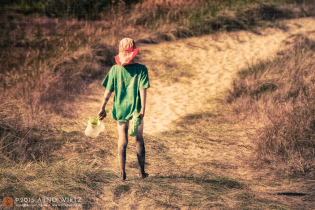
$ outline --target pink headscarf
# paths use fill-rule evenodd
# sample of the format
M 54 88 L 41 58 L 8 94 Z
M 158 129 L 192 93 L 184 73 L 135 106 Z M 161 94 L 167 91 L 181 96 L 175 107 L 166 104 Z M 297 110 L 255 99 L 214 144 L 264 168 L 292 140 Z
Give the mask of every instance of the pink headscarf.
M 124 66 L 131 63 L 135 56 L 138 54 L 139 50 L 136 46 L 134 40 L 130 38 L 125 38 L 121 40 L 119 46 L 119 53 L 115 58 L 116 63 L 121 66 Z

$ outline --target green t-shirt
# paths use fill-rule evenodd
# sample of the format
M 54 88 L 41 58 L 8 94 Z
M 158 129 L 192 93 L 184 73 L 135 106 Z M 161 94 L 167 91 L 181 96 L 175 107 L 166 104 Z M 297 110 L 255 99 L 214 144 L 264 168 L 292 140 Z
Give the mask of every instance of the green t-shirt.
M 103 79 L 102 85 L 108 90 L 115 93 L 114 101 L 113 104 L 112 115 L 115 120 L 121 122 L 125 122 L 132 119 L 134 111 L 140 112 L 141 110 L 140 90 L 145 89 L 150 87 L 149 80 L 148 71 L 145 65 L 136 63 L 123 66 L 123 67 L 116 64 L 111 69 L 104 80 Z

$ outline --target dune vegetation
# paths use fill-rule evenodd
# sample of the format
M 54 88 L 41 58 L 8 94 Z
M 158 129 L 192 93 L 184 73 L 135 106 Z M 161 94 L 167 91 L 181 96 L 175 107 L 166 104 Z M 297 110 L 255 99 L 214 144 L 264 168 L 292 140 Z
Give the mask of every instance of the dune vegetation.
M 255 196 L 247 184 L 235 179 L 209 172 L 203 169 L 195 173 L 192 167 L 168 176 L 160 175 L 145 181 L 141 184 L 135 179 L 131 183 L 122 185 L 117 182 L 116 170 L 103 170 L 110 160 L 116 157 L 116 126 L 108 127 L 104 138 L 109 139 L 105 145 L 101 138 L 92 141 L 84 136 L 83 132 L 76 130 L 79 126 L 75 119 L 80 111 L 76 105 L 78 101 L 82 101 L 91 91 L 90 84 L 104 77 L 114 63 L 114 57 L 118 50 L 116 46 L 119 40 L 127 35 L 134 38 L 138 44 L 151 44 L 216 33 L 244 30 L 259 34 L 260 30 L 269 27 L 285 29 L 285 25 L 279 24 L 279 20 L 315 16 L 315 7 L 312 0 L 236 0 L 160 1 L 156 0 L 138 1 L 85 1 L 47 1 L 43 0 L 31 1 L 17 0 L 11 3 L 1 1 L 0 38 L 0 85 L 0 166 L 0 197 L 11 196 L 16 198 L 50 196 L 61 197 L 82 197 L 84 209 L 100 207 L 105 185 L 110 186 L 113 206 L 123 193 L 153 200 L 152 206 L 160 208 L 177 208 L 184 206 L 195 208 L 226 207 L 224 203 L 230 199 L 234 200 L 237 208 L 255 209 L 260 206 L 264 208 L 285 209 L 285 205 Z M 245 113 L 250 113 L 262 122 L 257 130 L 258 138 L 252 139 L 257 146 L 257 158 L 275 171 L 290 177 L 314 177 L 314 133 L 315 127 L 314 108 L 314 38 L 300 36 L 293 40 L 291 49 L 284 51 L 274 60 L 263 61 L 239 72 L 239 78 L 234 81 L 232 86 L 221 103 L 232 108 L 228 115 L 237 118 Z M 195 144 L 204 143 L 208 149 L 213 139 L 219 139 L 222 133 L 229 132 L 227 126 L 219 132 L 209 132 L 213 127 L 197 128 L 201 120 L 208 120 L 216 124 L 215 128 L 233 123 L 220 114 L 203 113 L 199 115 L 188 116 L 180 123 L 181 129 L 160 134 L 159 139 L 182 140 L 185 132 L 195 136 Z M 171 164 L 183 166 L 185 162 L 168 151 L 168 144 L 157 141 L 156 136 L 148 136 L 152 154 L 165 153 L 163 158 L 150 159 L 157 165 L 164 166 L 171 172 Z M 164 81 L 172 74 L 181 76 L 181 72 L 166 72 L 161 76 Z M 159 79 L 159 73 L 152 74 L 152 79 Z M 212 161 L 203 163 L 216 167 Z M 200 204 L 203 199 L 208 199 L 208 203 Z M 130 165 L 131 170 L 135 170 L 136 166 Z M 179 193 L 187 188 L 184 195 Z M 183 186 L 175 185 L 180 182 Z M 246 121 L 247 116 L 241 118 Z
M 241 70 L 238 74 L 239 78 L 233 82 L 232 88 L 226 96 L 226 101 L 232 105 L 235 114 L 246 115 L 259 119 L 263 127 L 257 130 L 257 134 L 253 140 L 258 144 L 257 151 L 258 157 L 267 163 L 271 164 L 274 170 L 281 171 L 289 175 L 305 175 L 314 176 L 314 156 L 315 148 L 314 129 L 315 121 L 314 116 L 315 106 L 314 86 L 315 78 L 314 72 L 315 65 L 314 61 L 315 51 L 315 45 L 314 38 L 306 37 L 301 35 L 292 38 L 289 49 L 282 52 L 273 60 L 262 61 L 255 65 L 251 66 L 247 69 Z

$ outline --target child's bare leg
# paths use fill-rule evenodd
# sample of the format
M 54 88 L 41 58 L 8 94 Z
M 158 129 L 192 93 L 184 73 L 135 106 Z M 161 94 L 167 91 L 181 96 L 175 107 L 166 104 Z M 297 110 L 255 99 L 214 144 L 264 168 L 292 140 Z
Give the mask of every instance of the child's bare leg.
M 144 178 L 148 176 L 148 174 L 146 174 L 144 169 L 145 161 L 145 149 L 143 135 L 143 129 L 144 123 L 142 119 L 141 124 L 138 129 L 138 133 L 136 137 L 135 136 L 135 141 L 137 152 L 138 163 L 140 168 L 139 169 L 139 174 L 140 178 Z
M 118 132 L 119 136 L 118 143 L 118 159 L 120 166 L 120 177 L 123 182 L 126 178 L 125 168 L 126 160 L 126 150 L 128 142 L 128 123 L 118 122 Z

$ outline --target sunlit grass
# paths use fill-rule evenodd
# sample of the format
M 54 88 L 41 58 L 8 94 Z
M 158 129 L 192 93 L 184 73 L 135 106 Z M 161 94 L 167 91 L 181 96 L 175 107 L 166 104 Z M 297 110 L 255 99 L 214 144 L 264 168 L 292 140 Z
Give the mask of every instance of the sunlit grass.
M 256 118 L 257 122 L 264 126 L 257 131 L 257 137 L 253 139 L 258 145 L 257 151 L 258 157 L 278 170 L 287 175 L 294 176 L 300 174 L 307 176 L 313 176 L 314 160 L 314 135 L 312 134 L 314 129 L 314 96 L 313 92 L 314 74 L 314 40 L 297 34 L 291 45 L 290 49 L 281 53 L 273 60 L 262 61 L 256 65 L 248 68 L 239 72 L 239 78 L 234 81 L 232 89 L 226 96 L 226 101 L 232 104 L 235 114 L 249 113 L 248 118 Z M 272 165 L 275 160 L 277 166 Z

